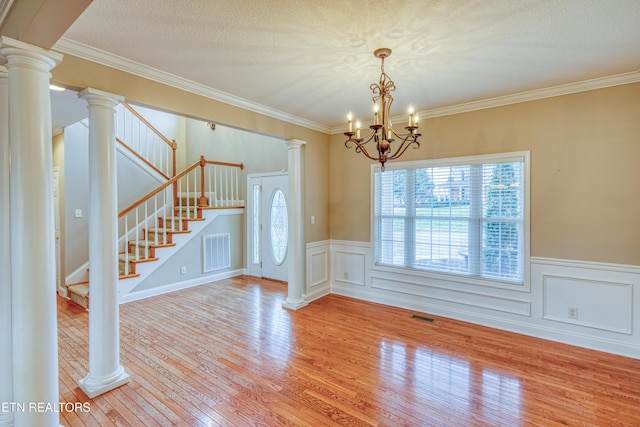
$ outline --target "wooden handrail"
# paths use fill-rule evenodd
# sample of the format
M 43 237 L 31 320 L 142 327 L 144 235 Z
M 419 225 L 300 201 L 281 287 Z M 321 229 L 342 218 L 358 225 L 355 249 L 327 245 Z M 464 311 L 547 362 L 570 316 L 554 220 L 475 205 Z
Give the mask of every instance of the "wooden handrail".
M 166 188 L 171 185 L 177 182 L 181 178 L 186 175 L 200 165 L 200 160 L 172 178 L 162 185 L 141 198 L 128 207 L 123 210 L 118 214 L 118 218 L 122 217 L 146 201 Z
M 133 155 L 137 157 L 140 161 L 144 162 L 147 166 L 151 168 L 166 179 L 169 179 L 169 177 L 155 166 L 143 157 L 129 146 L 116 136 L 116 141 L 119 143 Z
M 168 187 L 177 183 L 179 179 L 180 179 L 196 168 L 203 165 L 202 158 L 190 166 L 180 173 L 176 175 L 154 190 L 144 196 L 123 210 L 118 214 L 118 218 L 121 218 L 160 192 Z M 237 167 L 241 169 L 243 168 L 243 164 L 237 164 L 212 161 L 206 161 L 205 159 L 204 164 L 208 164 L 226 166 Z
M 175 150 L 176 145 L 176 141 L 171 141 L 163 135 L 152 125 L 146 120 L 135 110 L 127 103 L 123 102 L 122 104 L 133 114 L 149 128 L 159 137 L 170 147 Z
M 205 164 L 216 165 L 224 166 L 237 167 L 243 170 L 243 163 L 235 164 L 237 163 L 231 163 L 215 161 L 209 161 L 205 160 Z

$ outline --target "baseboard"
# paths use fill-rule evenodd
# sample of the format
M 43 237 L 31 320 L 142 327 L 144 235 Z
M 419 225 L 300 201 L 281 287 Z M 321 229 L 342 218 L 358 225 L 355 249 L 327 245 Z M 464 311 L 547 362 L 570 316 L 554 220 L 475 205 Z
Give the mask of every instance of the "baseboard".
M 307 302 L 311 302 L 321 298 L 327 295 L 331 294 L 331 289 L 328 285 L 324 287 L 318 288 L 313 289 L 313 291 L 304 295 L 304 297 Z
M 65 277 L 65 285 L 68 285 L 77 283 L 88 282 L 89 278 L 89 261 L 87 261 L 71 273 Z
M 212 275 L 204 276 L 189 280 L 139 291 L 134 291 L 127 294 L 120 298 L 120 303 L 122 304 L 164 294 L 189 288 L 202 285 L 221 280 L 243 275 L 246 273 L 245 269 L 237 269 L 219 273 Z

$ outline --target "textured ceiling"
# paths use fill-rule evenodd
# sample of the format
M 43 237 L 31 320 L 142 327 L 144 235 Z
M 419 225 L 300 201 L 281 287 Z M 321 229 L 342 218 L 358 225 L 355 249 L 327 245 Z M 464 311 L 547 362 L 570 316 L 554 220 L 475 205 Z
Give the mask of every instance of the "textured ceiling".
M 95 0 L 67 31 L 59 44 L 91 47 L 256 104 L 330 128 L 342 125 L 348 111 L 352 109 L 357 117 L 368 119 L 371 106 L 369 85 L 379 78 L 380 62 L 371 53 L 378 47 L 390 47 L 394 52 L 385 62 L 385 70 L 397 85 L 392 115 L 402 114 L 410 102 L 421 111 L 624 73 L 637 72 L 640 68 L 640 0 L 290 0 Z

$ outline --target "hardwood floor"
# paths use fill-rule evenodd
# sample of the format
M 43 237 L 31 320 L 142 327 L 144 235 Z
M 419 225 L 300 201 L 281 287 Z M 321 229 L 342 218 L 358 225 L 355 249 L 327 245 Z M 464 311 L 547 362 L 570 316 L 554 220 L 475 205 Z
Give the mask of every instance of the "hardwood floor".
M 432 323 L 410 316 L 418 313 L 331 295 L 321 299 L 294 313 L 280 307 L 287 294 L 285 284 L 243 276 L 120 306 L 121 334 L 121 362 L 132 378 L 132 383 L 89 401 L 76 384 L 88 371 L 88 315 L 83 309 L 59 298 L 60 389 L 62 402 L 88 402 L 91 411 L 61 412 L 61 422 L 66 426 L 323 426 L 327 425 L 364 426 L 640 426 L 640 361 L 509 333 L 439 317 Z

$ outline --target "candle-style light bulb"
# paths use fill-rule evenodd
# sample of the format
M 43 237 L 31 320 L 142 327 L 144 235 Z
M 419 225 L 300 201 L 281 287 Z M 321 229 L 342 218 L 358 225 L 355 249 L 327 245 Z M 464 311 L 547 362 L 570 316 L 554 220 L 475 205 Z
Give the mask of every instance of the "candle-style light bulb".
M 357 121 L 356 124 L 356 139 L 359 139 L 360 137 L 360 128 L 361 126 L 359 121 Z
M 419 117 L 417 113 L 416 113 L 414 117 L 414 126 L 418 127 L 419 123 Z
M 414 126 L 414 112 L 413 107 L 414 106 L 410 105 L 409 110 L 409 117 L 408 126 L 410 127 Z
M 352 132 L 352 114 L 351 110 L 348 114 L 348 131 L 351 132 Z
M 378 115 L 379 107 L 377 103 L 374 103 L 374 125 L 378 125 L 379 123 L 378 119 Z

